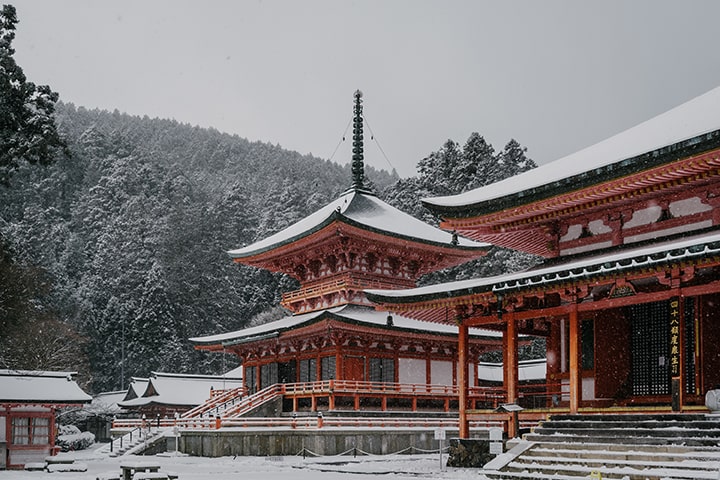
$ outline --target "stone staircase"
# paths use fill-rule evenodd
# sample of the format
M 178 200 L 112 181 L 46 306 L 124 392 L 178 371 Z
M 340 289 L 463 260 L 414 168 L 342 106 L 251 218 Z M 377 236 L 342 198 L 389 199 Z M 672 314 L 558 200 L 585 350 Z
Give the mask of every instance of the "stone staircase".
M 105 454 L 113 457 L 134 454 L 142 454 L 145 450 L 149 449 L 159 442 L 163 441 L 168 428 L 163 428 L 157 429 L 153 428 L 148 430 L 134 429 L 115 439 L 110 443 L 99 448 L 95 451 L 101 454 Z
M 657 415 L 603 414 L 599 415 L 555 415 L 528 434 L 513 450 L 487 464 L 483 473 L 489 479 L 577 480 L 582 479 L 652 480 L 681 480 L 718 479 L 720 467 L 720 417 L 700 414 L 665 414 Z

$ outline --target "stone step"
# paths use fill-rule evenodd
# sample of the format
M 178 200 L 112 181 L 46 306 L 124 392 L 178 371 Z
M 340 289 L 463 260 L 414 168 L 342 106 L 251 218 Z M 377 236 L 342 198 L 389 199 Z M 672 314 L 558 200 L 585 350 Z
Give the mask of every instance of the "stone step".
M 549 478 L 557 478 L 557 476 L 573 476 L 586 479 L 591 478 L 592 472 L 597 472 L 605 479 L 650 480 L 717 480 L 717 470 L 693 470 L 677 469 L 670 466 L 639 468 L 624 465 L 618 466 L 594 466 L 576 465 L 568 463 L 556 464 L 527 464 L 516 462 L 511 462 L 503 471 L 502 474 L 515 473 L 522 475 L 516 478 L 536 479 L 545 476 Z
M 713 420 L 713 417 L 705 414 L 671 414 L 666 414 L 553 414 L 551 420 L 561 421 L 566 420 L 583 420 L 609 422 L 629 422 L 658 421 L 671 421 L 675 420 L 686 421 L 696 421 Z
M 542 421 L 536 429 L 570 428 L 585 429 L 609 428 L 616 429 L 633 429 L 640 428 L 649 430 L 672 429 L 691 429 L 701 431 L 716 430 L 720 430 L 720 423 L 715 421 L 707 421 L 693 420 L 689 421 L 675 420 L 662 420 L 664 421 L 650 420 L 633 422 L 590 420 L 553 420 Z
M 550 450 L 556 450 L 561 449 L 579 451 L 585 451 L 614 452 L 625 453 L 638 450 L 620 442 L 602 443 L 592 439 L 583 438 L 584 442 L 559 442 L 539 436 L 541 440 L 534 442 L 536 448 Z M 690 452 L 713 452 L 718 453 L 718 450 L 714 448 L 700 449 L 696 447 L 691 448 L 683 445 L 664 444 L 646 445 L 635 443 L 634 447 L 641 447 L 643 453 L 659 455 L 663 455 L 674 454 L 672 455 L 686 454 Z
M 568 435 L 593 436 L 600 432 L 606 437 L 620 437 L 627 438 L 650 437 L 657 436 L 667 438 L 711 438 L 720 439 L 720 429 L 707 430 L 703 430 L 688 428 L 663 429 L 633 428 L 620 428 L 602 427 L 598 426 L 594 428 L 547 428 L 536 428 L 532 433 L 547 435 Z
M 571 474 L 533 472 L 509 472 L 483 471 L 483 475 L 490 480 L 588 480 L 593 478 L 591 475 L 595 472 L 578 472 Z M 614 474 L 606 472 L 600 472 L 602 480 L 656 480 L 655 478 L 645 477 L 634 479 L 624 474 Z M 668 480 L 697 480 L 699 479 L 677 477 L 675 478 L 669 477 Z
M 651 435 L 643 437 L 637 436 L 606 435 L 605 432 L 594 431 L 583 435 L 572 433 L 564 433 L 566 434 L 555 433 L 551 435 L 547 434 L 532 433 L 524 435 L 524 438 L 529 441 L 551 443 L 549 442 L 563 443 L 567 442 L 578 443 L 603 443 L 610 444 L 615 443 L 623 445 L 631 444 L 636 445 L 684 445 L 698 447 L 717 447 L 720 443 L 720 438 L 687 437 L 683 436 L 667 436 Z
M 694 451 L 681 446 L 673 450 L 671 447 L 661 447 L 656 449 L 645 448 L 641 451 L 629 449 L 625 444 L 620 449 L 618 445 L 594 444 L 569 444 L 560 446 L 560 444 L 538 444 L 524 452 L 524 456 L 540 457 L 568 457 L 594 459 L 602 458 L 611 461 L 656 462 L 668 459 L 679 462 L 714 462 L 720 466 L 720 451 Z M 611 450 L 605 447 L 616 447 Z
M 611 458 L 604 456 L 602 458 L 592 457 L 567 457 L 547 455 L 549 456 L 534 455 L 529 453 L 517 458 L 513 463 L 516 465 L 523 465 L 527 466 L 539 464 L 556 465 L 561 462 L 564 465 L 575 465 L 594 470 L 598 470 L 602 468 L 615 468 L 628 467 L 628 469 L 642 470 L 651 469 L 668 469 L 668 463 L 672 464 L 671 471 L 682 470 L 686 473 L 688 471 L 712 471 L 717 473 L 720 466 L 720 462 L 716 461 L 701 461 L 670 457 L 661 460 L 657 458 L 652 460 Z
M 528 434 L 524 435 L 524 440 L 536 443 L 503 466 L 500 472 L 483 472 L 489 479 L 566 480 L 584 479 L 593 478 L 636 480 L 703 480 L 708 479 L 717 480 L 720 467 L 720 422 L 703 414 L 681 415 L 673 414 L 639 415 L 603 414 L 599 415 L 555 415 Z

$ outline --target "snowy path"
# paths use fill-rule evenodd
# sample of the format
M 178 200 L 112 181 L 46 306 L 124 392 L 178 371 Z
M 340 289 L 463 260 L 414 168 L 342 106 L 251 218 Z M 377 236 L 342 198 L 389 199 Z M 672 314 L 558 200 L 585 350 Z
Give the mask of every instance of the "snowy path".
M 445 466 L 441 472 L 438 455 L 394 455 L 390 456 L 353 456 L 309 458 L 295 457 L 224 457 L 220 458 L 160 456 L 150 457 L 134 457 L 140 461 L 159 463 L 162 471 L 178 473 L 180 480 L 214 480 L 240 478 L 259 480 L 328 480 L 332 479 L 355 480 L 366 480 L 378 476 L 391 480 L 431 478 L 461 480 L 468 479 L 479 480 L 483 478 L 476 469 L 449 469 Z M 0 471 L 0 480 L 95 480 L 100 474 L 120 471 L 119 464 L 128 461 L 128 457 L 111 458 L 93 453 L 91 449 L 84 452 L 74 452 L 75 462 L 87 465 L 87 472 L 54 472 Z

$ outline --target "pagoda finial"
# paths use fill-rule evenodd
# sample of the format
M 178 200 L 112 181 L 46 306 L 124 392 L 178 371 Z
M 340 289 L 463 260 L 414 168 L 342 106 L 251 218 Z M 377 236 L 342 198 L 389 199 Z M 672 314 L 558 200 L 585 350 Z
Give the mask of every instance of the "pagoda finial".
M 363 143 L 363 132 L 362 97 L 362 93 L 359 89 L 354 92 L 355 101 L 354 108 L 353 131 L 353 149 L 352 164 L 353 188 L 358 189 L 364 189 L 364 166 Z

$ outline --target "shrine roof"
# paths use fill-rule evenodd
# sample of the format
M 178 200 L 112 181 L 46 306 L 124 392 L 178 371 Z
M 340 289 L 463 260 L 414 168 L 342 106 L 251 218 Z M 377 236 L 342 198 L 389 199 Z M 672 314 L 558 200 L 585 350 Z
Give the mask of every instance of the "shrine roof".
M 148 380 L 145 391 L 139 397 L 119 402 L 119 407 L 136 407 L 151 404 L 195 406 L 204 402 L 210 397 L 210 389 L 219 390 L 242 387 L 242 378 L 235 372 L 233 378 L 228 374 L 220 376 L 212 376 L 153 372 Z
M 715 148 L 720 144 L 720 86 L 677 107 L 594 145 L 526 172 L 486 186 L 457 195 L 422 199 L 424 206 L 447 218 L 459 218 L 486 214 L 597 184 L 605 181 L 641 171 L 673 160 L 678 157 Z
M 431 324 L 400 315 L 393 315 L 393 326 L 387 326 L 387 313 L 375 310 L 372 308 L 353 305 L 345 305 L 339 307 L 303 314 L 288 316 L 275 321 L 233 332 L 210 336 L 190 338 L 190 341 L 199 345 L 213 345 L 217 344 L 230 345 L 262 340 L 279 336 L 283 332 L 309 325 L 327 318 L 335 319 L 343 322 L 366 325 L 390 330 L 442 335 L 457 335 L 457 327 L 449 325 Z M 470 336 L 500 338 L 502 333 L 480 329 L 470 329 Z
M 678 238 L 662 242 L 651 242 L 643 246 L 635 246 L 631 248 L 615 247 L 607 251 L 581 255 L 562 261 L 552 260 L 528 270 L 509 274 L 439 284 L 403 290 L 365 290 L 367 297 L 373 302 L 380 304 L 406 304 L 459 297 L 476 294 L 507 291 L 561 282 L 576 281 L 598 275 L 608 275 L 614 272 L 650 267 L 654 265 L 706 256 L 711 254 L 720 255 L 720 231 L 715 230 L 684 238 Z
M 367 230 L 416 242 L 452 248 L 469 250 L 480 249 L 487 249 L 490 245 L 459 237 L 457 245 L 452 245 L 453 238 L 452 234 L 427 224 L 389 205 L 367 191 L 356 189 L 351 189 L 343 193 L 340 197 L 319 210 L 283 230 L 250 245 L 228 252 L 232 258 L 243 258 L 259 254 L 289 244 L 320 230 L 336 221 L 346 223 Z
M 74 379 L 75 372 L 20 371 L 16 370 L 0 370 L 0 402 L 52 403 L 86 403 L 91 401 L 92 397 L 83 391 Z

